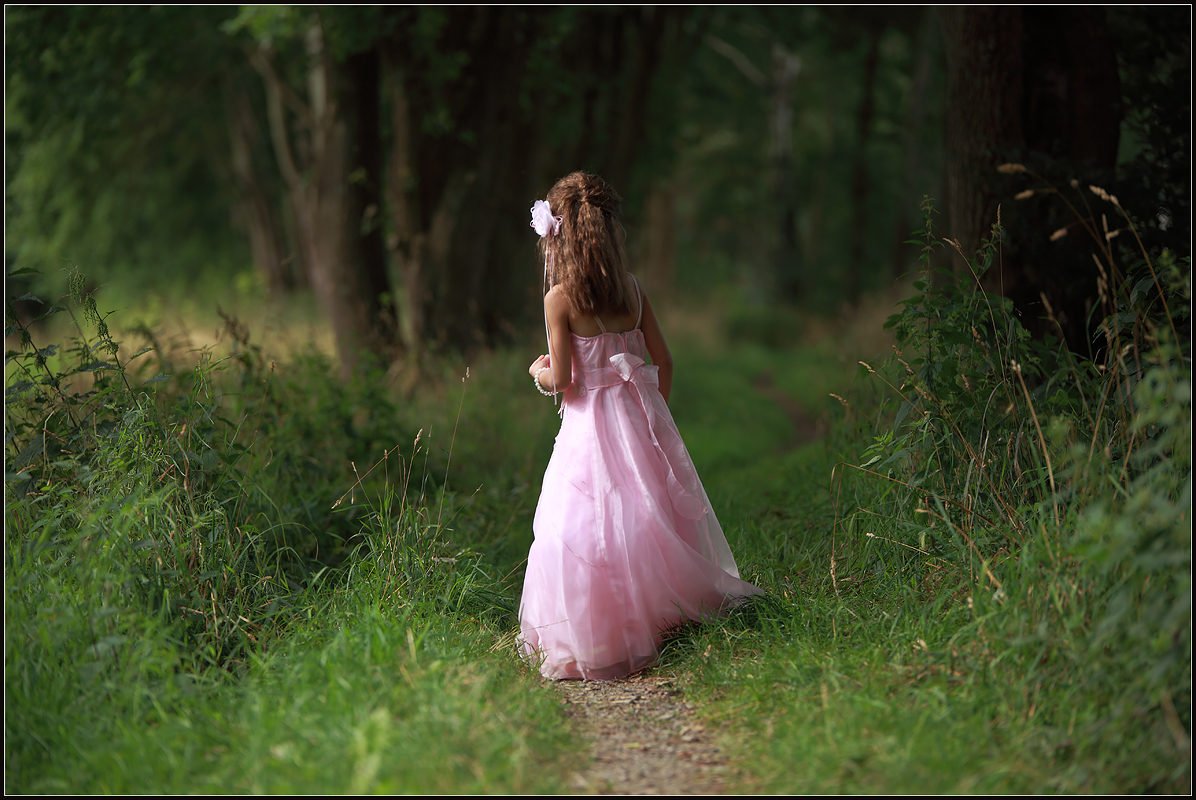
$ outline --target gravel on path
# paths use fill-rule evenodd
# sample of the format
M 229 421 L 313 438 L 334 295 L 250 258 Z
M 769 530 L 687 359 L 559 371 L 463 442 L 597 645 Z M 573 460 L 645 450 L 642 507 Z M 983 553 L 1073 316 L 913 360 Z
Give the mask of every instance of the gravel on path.
M 647 672 L 616 681 L 559 681 L 554 685 L 568 714 L 589 743 L 591 761 L 574 776 L 574 788 L 580 793 L 620 795 L 688 795 L 721 793 L 735 776 L 712 734 L 697 718 L 694 710 L 672 678 Z

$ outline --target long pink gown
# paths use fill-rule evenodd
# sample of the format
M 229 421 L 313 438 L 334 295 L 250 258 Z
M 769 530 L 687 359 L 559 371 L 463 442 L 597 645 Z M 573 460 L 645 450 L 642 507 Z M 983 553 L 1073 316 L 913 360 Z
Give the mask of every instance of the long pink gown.
M 623 677 L 650 665 L 657 657 L 662 631 L 681 622 L 710 619 L 741 598 L 760 593 L 760 589 L 740 579 L 736 563 L 659 388 L 656 367 L 645 363 L 645 340 L 638 321 L 635 330 L 584 337 L 572 333 L 572 385 L 563 397 L 563 420 L 545 476 L 533 526 L 534 540 L 529 555 L 520 610 L 522 649 L 545 677 L 608 680 Z

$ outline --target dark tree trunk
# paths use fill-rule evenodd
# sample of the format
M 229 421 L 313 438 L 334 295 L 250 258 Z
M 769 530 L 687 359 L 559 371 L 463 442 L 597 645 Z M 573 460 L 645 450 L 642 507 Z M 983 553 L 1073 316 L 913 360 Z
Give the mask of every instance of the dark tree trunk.
M 650 189 L 635 182 L 634 165 L 641 158 L 648 133 L 649 105 L 652 98 L 652 86 L 667 51 L 682 38 L 678 24 L 687 12 L 679 7 L 590 7 L 581 12 L 575 31 L 563 44 L 571 77 L 581 82 L 578 97 L 581 135 L 556 160 L 569 165 L 566 169 L 582 169 L 598 173 L 626 197 L 631 197 L 641 191 L 645 197 Z
M 394 255 L 403 287 L 401 330 L 412 349 L 432 344 L 463 351 L 512 333 L 509 321 L 524 314 L 540 280 L 527 218 L 529 206 L 553 179 L 575 168 L 599 172 L 628 197 L 634 197 L 632 167 L 642 155 L 653 80 L 677 13 L 668 9 L 582 9 L 560 12 L 511 7 L 455 7 L 436 13 L 445 18 L 435 38 L 418 40 L 410 34 L 428 11 L 405 8 L 386 11 L 393 33 L 382 48 L 385 85 L 393 131 L 386 193 L 395 231 L 386 244 Z M 550 20 L 572 27 L 558 46 L 561 69 L 540 68 L 544 86 L 525 84 L 528 63 Z M 546 132 L 567 122 L 580 127 L 576 135 L 556 144 Z M 460 65 L 448 78 L 433 79 L 448 61 Z M 575 84 L 559 101 L 561 81 Z
M 921 136 L 929 93 L 930 77 L 934 54 L 933 43 L 938 41 L 934 31 L 934 13 L 928 10 L 923 13 L 915 44 L 916 58 L 903 139 L 905 147 L 902 184 L 908 192 L 918 185 L 921 150 Z M 892 278 L 899 279 L 915 261 L 909 254 L 910 249 L 906 243 L 914 228 L 909 211 L 922 201 L 922 195 L 930 193 L 925 186 L 914 196 L 904 196 L 900 199 L 894 234 L 894 251 L 892 265 Z
M 270 295 L 287 294 L 297 286 L 290 268 L 290 260 L 285 255 L 284 239 L 279 221 L 277 199 L 265 171 L 258 164 L 262 133 L 261 127 L 247 88 L 231 78 L 225 85 L 226 118 L 228 125 L 231 154 L 231 170 L 240 196 L 239 217 L 247 229 L 253 263 Z
M 1028 328 L 1038 336 L 1061 331 L 1074 352 L 1089 353 L 1092 335 L 1088 323 L 1098 273 L 1090 255 L 1095 245 L 1072 235 L 1055 244 L 1046 241 L 1054 229 L 1076 221 L 1049 196 L 1014 204 L 1013 196 L 1022 186 L 995 172 L 998 164 L 1008 161 L 1024 162 L 1068 192 L 1071 180 L 1081 187 L 1109 180 L 1115 167 L 1120 131 L 1120 82 L 1103 9 L 1086 7 L 966 8 L 941 9 L 949 69 L 947 116 L 949 229 L 965 253 L 972 254 L 997 216 L 996 205 L 1002 203 L 1002 223 L 1009 236 L 998 263 L 981 277 L 981 286 L 1011 298 Z M 1045 321 L 1048 303 L 1056 319 Z
M 378 334 L 384 342 L 396 343 L 395 308 L 387 266 L 387 257 L 383 234 L 382 194 L 381 187 L 384 175 L 380 101 L 381 97 L 379 57 L 375 48 L 348 57 L 344 66 L 344 102 L 349 152 L 348 178 L 348 257 L 345 263 L 357 265 L 358 293 L 361 302 L 366 304 L 365 314 L 379 328 Z
M 395 254 L 404 289 L 403 330 L 410 346 L 422 348 L 431 341 L 460 352 L 488 342 L 526 298 L 514 286 L 534 284 L 536 277 L 530 263 L 524 281 L 513 271 L 515 252 L 500 226 L 508 226 L 525 217 L 530 202 L 528 169 L 535 152 L 519 104 L 526 64 L 537 23 L 527 10 L 509 7 L 452 8 L 440 49 L 449 53 L 468 53 L 468 68 L 443 86 L 429 86 L 420 54 L 411 50 L 407 41 L 398 37 L 387 42 L 383 55 L 394 131 L 389 170 L 388 197 L 396 231 L 388 245 Z M 436 115 L 452 121 L 452 130 L 435 130 L 426 121 Z
M 943 7 L 939 11 L 945 43 L 948 68 L 946 151 L 948 236 L 958 241 L 964 253 L 973 254 L 990 225 L 995 221 L 998 193 L 995 169 L 1009 153 L 1024 145 L 1021 111 L 1024 60 L 1021 9 L 1017 7 L 967 7 Z M 956 269 L 966 274 L 962 263 Z
M 882 28 L 872 27 L 868 32 L 868 44 L 863 66 L 862 98 L 857 118 L 856 150 L 852 174 L 853 223 L 847 273 L 847 300 L 853 306 L 858 304 L 863 288 L 864 247 L 864 231 L 867 230 L 869 185 L 867 152 L 872 130 L 872 121 L 874 114 L 875 85 L 879 62 L 879 45 Z
M 403 294 L 399 315 L 399 331 L 409 353 L 419 354 L 427 332 L 431 295 L 426 274 L 425 253 L 428 233 L 418 204 L 417 182 L 421 177 L 415 149 L 416 129 L 420 120 L 414 119 L 403 67 L 396 48 L 387 45 L 382 48 L 382 61 L 385 89 L 392 117 L 391 157 L 386 171 L 386 194 L 394 230 L 385 244 L 394 257 Z
M 1025 143 L 1029 149 L 1056 158 L 1110 168 L 1116 163 L 1121 117 L 1120 81 L 1115 53 L 1103 9 L 1078 6 L 1027 6 L 1022 9 L 1026 65 L 1023 108 Z
M 773 188 L 777 225 L 777 240 L 773 256 L 773 267 L 782 300 L 795 304 L 804 299 L 807 288 L 802 266 L 798 235 L 798 196 L 796 172 L 792 154 L 793 134 L 793 83 L 800 69 L 800 59 L 779 42 L 772 43 L 770 79 L 769 132 Z
M 342 375 L 350 373 L 357 366 L 364 351 L 384 358 L 393 354 L 393 340 L 388 337 L 389 321 L 381 311 L 379 275 L 385 276 L 384 262 L 379 266 L 376 247 L 371 253 L 374 230 L 362 235 L 365 210 L 355 210 L 351 178 L 360 177 L 365 186 L 355 203 L 368 209 L 369 190 L 378 185 L 379 173 L 369 174 L 372 132 L 364 130 L 378 100 L 367 96 L 377 87 L 376 77 L 371 82 L 368 56 L 357 62 L 357 72 L 336 65 L 325 47 L 321 28 L 315 24 L 307 34 L 308 77 L 306 103 L 297 110 L 301 118 L 300 131 L 292 147 L 284 105 L 284 93 L 289 93 L 291 107 L 300 105 L 299 95 L 281 82 L 267 50 L 258 50 L 252 62 L 265 81 L 269 122 L 276 155 L 294 214 L 297 239 L 313 292 L 324 316 L 333 325 Z M 351 134 L 358 136 L 351 153 Z
M 631 189 L 633 165 L 647 137 L 647 110 L 652 82 L 659 66 L 670 17 L 677 15 L 677 10 L 666 7 L 645 6 L 636 10 L 639 14 L 626 17 L 626 27 L 633 29 L 627 36 L 628 41 L 620 54 L 630 60 L 631 64 L 624 79 L 626 88 L 620 95 L 610 98 L 610 120 L 616 123 L 612 152 L 606 178 L 613 186 Z M 622 63 L 615 63 L 614 70 L 623 70 Z

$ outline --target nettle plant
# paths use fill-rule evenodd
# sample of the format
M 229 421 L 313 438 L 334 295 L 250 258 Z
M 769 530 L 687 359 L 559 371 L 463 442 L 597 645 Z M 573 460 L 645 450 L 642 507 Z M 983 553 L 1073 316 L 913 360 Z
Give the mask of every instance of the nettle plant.
M 867 510 L 897 524 L 896 539 L 906 547 L 936 559 L 949 549 L 959 555 L 950 561 L 988 559 L 1025 533 L 1018 508 L 1041 498 L 1048 475 L 1035 449 L 1036 421 L 1028 401 L 1044 392 L 1043 377 L 1052 362 L 1051 350 L 1033 341 L 1016 317 L 1008 298 L 960 287 L 954 274 L 945 271 L 934 275 L 931 255 L 947 243 L 934 237 L 932 205 L 925 199 L 921 235 L 923 274 L 914 284 L 917 293 L 884 325 L 895 332 L 894 354 L 878 368 L 861 361 L 862 368 L 887 384 L 891 392 L 878 419 L 889 419 L 864 452 L 859 470 L 882 480 L 882 507 Z M 963 258 L 974 283 L 999 259 L 1002 230 L 998 221 L 974 259 Z
M 237 426 L 222 417 L 221 401 L 211 379 L 221 363 L 205 351 L 188 368 L 176 367 L 146 332 L 149 343 L 125 358 L 78 270 L 72 270 L 62 306 L 47 304 L 30 295 L 8 299 L 6 333 L 19 347 L 6 352 L 5 457 L 6 603 L 18 628 L 28 621 L 30 633 L 40 625 L 37 610 L 62 604 L 62 631 L 72 619 L 82 628 L 50 646 L 72 650 L 89 641 L 85 654 L 93 674 L 128 660 L 127 650 L 147 628 L 168 620 L 208 663 L 227 663 L 261 627 L 254 609 L 280 592 L 255 576 L 277 574 L 272 553 L 237 524 L 239 489 Z M 73 333 L 63 346 L 35 342 L 42 321 L 63 313 L 71 316 Z M 17 312 L 22 302 L 39 310 L 27 323 Z
M 73 269 L 68 278 L 70 304 L 48 305 L 32 294 L 6 300 L 6 339 L 17 339 L 18 348 L 5 353 L 6 379 L 6 483 L 20 498 L 36 487 L 60 480 L 88 482 L 90 459 L 99 441 L 118 436 L 128 413 L 136 408 L 134 382 L 143 392 L 151 392 L 154 385 L 170 379 L 160 373 L 146 380 L 132 370 L 132 363 L 155 348 L 147 346 L 122 363 L 118 358 L 119 349 L 92 294 L 84 290 L 84 275 Z M 34 341 L 34 330 L 50 318 L 63 312 L 70 315 L 76 333 L 65 348 L 57 344 L 40 345 Z M 37 315 L 25 322 L 17 309 L 23 304 L 37 309 Z M 35 270 L 19 269 L 9 274 L 9 279 Z M 86 333 L 85 324 L 92 326 L 93 334 Z

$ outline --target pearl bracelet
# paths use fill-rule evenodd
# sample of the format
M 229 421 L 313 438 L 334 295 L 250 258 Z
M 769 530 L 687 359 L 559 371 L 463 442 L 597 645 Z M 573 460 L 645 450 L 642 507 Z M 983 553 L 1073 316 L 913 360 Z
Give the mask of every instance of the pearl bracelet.
M 544 367 L 534 375 L 533 380 L 537 389 L 543 396 L 550 397 L 554 396 L 557 392 L 553 391 L 549 391 L 545 389 L 539 380 L 539 375 L 545 371 L 549 371 L 550 367 Z

